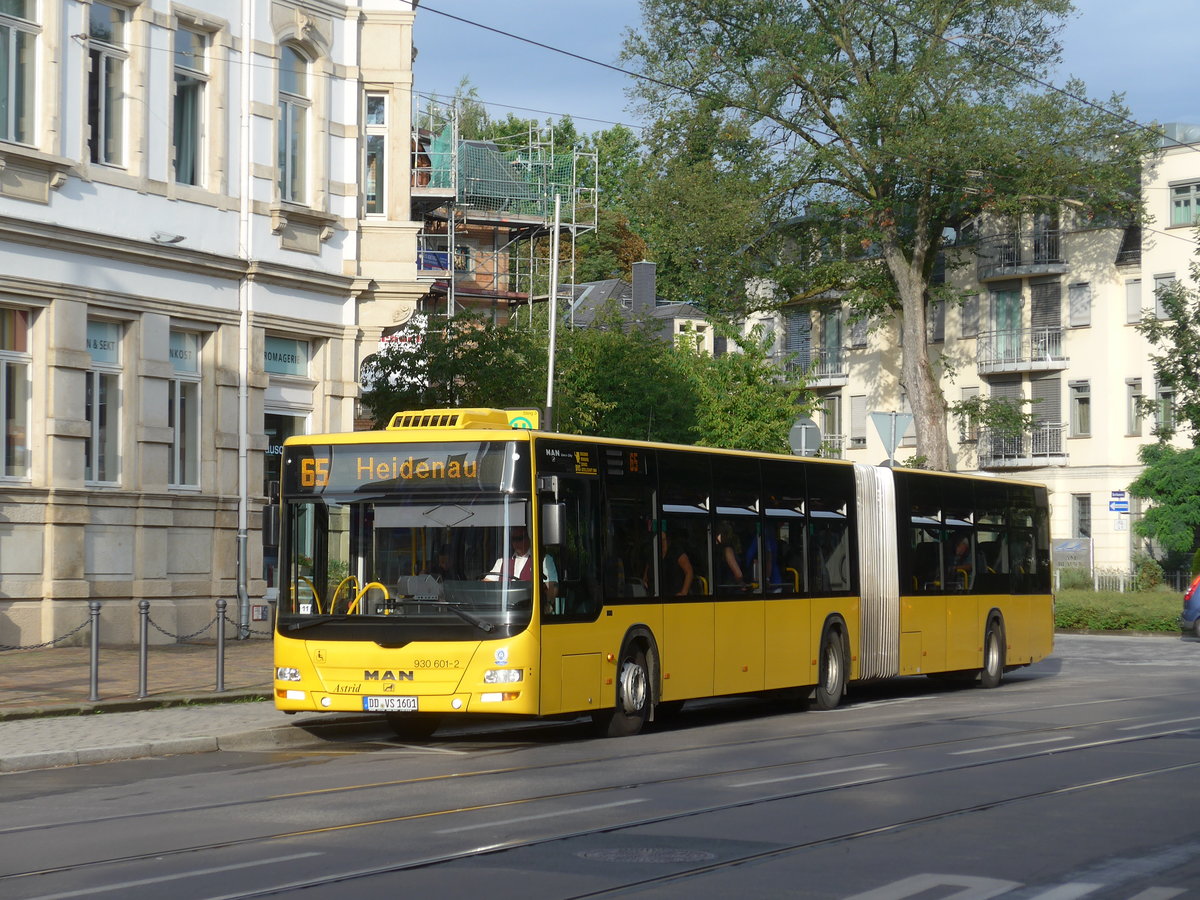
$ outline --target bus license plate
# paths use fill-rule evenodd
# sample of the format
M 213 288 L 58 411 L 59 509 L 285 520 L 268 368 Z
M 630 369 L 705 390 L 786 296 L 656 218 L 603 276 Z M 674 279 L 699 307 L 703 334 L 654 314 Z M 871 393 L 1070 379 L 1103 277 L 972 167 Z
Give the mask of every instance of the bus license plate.
M 366 712 L 418 712 L 418 698 L 414 696 L 392 696 L 388 697 L 378 696 L 368 696 L 363 698 L 363 707 Z

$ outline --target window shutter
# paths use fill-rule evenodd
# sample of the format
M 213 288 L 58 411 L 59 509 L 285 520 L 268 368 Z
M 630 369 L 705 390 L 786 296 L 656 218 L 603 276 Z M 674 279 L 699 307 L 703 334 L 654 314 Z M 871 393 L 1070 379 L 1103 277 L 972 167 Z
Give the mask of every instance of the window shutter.
M 1077 283 L 1069 286 L 1069 326 L 1074 327 L 1090 326 L 1090 321 L 1092 300 L 1090 287 L 1090 283 Z
M 1130 279 L 1125 282 L 1126 292 L 1126 323 L 1135 323 L 1141 320 L 1141 279 Z
M 965 300 L 960 309 L 961 337 L 965 338 L 976 337 L 979 331 L 979 321 L 980 299 L 979 295 L 972 295 Z

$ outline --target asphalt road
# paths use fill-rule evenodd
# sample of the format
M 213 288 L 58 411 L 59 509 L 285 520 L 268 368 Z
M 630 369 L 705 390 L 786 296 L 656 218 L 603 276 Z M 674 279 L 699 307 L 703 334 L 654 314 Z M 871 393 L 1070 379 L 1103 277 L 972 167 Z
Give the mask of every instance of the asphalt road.
M 580 723 L 471 728 L 407 746 L 368 730 L 333 745 L 183 756 L 8 775 L 0 783 L 0 898 L 216 898 L 233 897 L 376 898 L 406 896 L 513 898 L 638 897 L 802 897 L 865 900 L 940 900 L 1200 897 L 1200 642 L 1168 638 L 1066 637 L 1053 658 L 1011 674 L 999 689 L 952 688 L 918 677 L 855 690 L 846 706 L 829 713 L 756 700 L 713 701 L 689 707 L 669 724 L 628 740 L 594 740 Z

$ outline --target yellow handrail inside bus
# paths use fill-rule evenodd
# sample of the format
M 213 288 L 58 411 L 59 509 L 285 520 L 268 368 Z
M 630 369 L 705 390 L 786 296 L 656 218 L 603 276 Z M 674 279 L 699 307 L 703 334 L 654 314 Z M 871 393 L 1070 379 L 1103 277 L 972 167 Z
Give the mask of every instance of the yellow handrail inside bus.
M 798 570 L 792 567 L 786 567 L 785 571 L 791 573 L 793 580 L 795 593 L 799 593 L 799 583 L 800 579 Z
M 378 588 L 383 592 L 385 600 L 390 598 L 387 588 L 382 583 L 372 581 L 365 585 L 358 593 L 347 611 L 347 615 L 352 615 L 356 610 L 361 600 L 371 588 Z
M 702 591 L 702 595 L 708 595 L 708 584 L 707 579 L 703 576 L 696 575 L 695 580 L 700 584 Z
M 356 576 L 350 575 L 343 579 L 338 585 L 334 591 L 331 598 L 329 612 L 334 613 L 338 597 L 344 587 L 348 584 L 350 585 L 352 594 L 359 589 L 359 585 Z
M 304 576 L 298 576 L 297 580 L 306 583 L 312 592 L 317 613 L 321 615 L 321 606 L 318 593 L 313 582 L 308 578 Z

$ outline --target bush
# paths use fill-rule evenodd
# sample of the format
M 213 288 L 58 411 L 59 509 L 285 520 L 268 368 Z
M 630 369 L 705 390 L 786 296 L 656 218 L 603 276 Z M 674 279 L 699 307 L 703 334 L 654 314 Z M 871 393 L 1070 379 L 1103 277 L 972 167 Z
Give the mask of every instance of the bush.
M 1059 585 L 1062 590 L 1093 590 L 1093 579 L 1091 573 L 1088 569 L 1075 567 L 1058 568 Z
M 1091 590 L 1065 589 L 1056 594 L 1055 611 L 1055 627 L 1060 630 L 1093 632 L 1100 631 L 1179 632 L 1180 595 L 1172 591 L 1125 592 L 1096 592 Z
M 1133 586 L 1135 591 L 1148 591 L 1163 583 L 1163 570 L 1161 565 L 1147 553 L 1141 552 L 1133 554 Z
M 1198 575 L 1200 575 L 1200 549 L 1197 549 L 1192 558 L 1190 571 L 1193 578 Z

